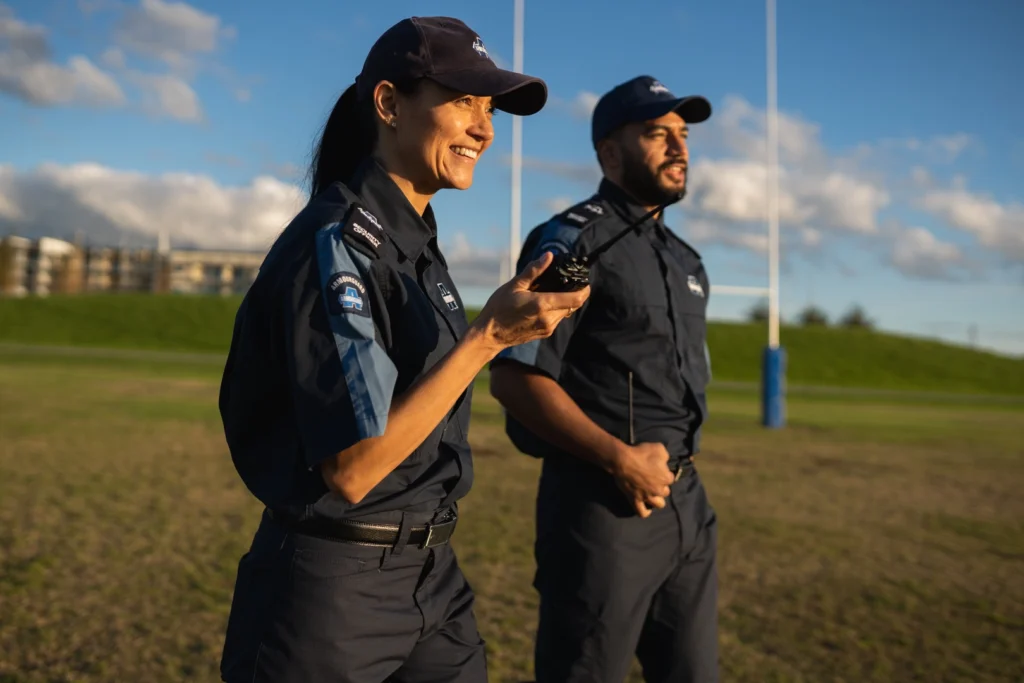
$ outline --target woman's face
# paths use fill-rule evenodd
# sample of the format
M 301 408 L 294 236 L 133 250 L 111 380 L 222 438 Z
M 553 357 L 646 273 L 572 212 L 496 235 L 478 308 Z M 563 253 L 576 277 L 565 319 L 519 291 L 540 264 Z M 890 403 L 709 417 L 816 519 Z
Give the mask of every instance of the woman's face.
M 432 194 L 441 189 L 468 189 L 472 184 L 475 166 L 494 138 L 492 119 L 494 112 L 490 97 L 476 97 L 455 92 L 425 79 L 411 96 L 394 91 L 390 109 L 393 113 L 394 128 L 385 124 L 381 133 L 382 149 L 390 148 L 389 160 L 422 194 Z

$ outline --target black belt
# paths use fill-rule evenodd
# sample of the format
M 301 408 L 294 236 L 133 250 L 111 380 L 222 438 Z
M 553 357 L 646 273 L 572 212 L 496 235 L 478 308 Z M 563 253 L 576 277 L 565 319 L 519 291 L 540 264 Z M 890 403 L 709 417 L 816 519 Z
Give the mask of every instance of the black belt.
M 295 532 L 332 540 L 371 546 L 394 547 L 399 540 L 399 524 L 372 523 L 349 520 L 331 520 L 320 518 L 297 520 L 287 515 L 268 509 L 269 516 Z M 453 535 L 457 522 L 457 515 L 448 512 L 449 519 L 410 528 L 407 544 L 424 548 L 432 548 L 447 543 Z

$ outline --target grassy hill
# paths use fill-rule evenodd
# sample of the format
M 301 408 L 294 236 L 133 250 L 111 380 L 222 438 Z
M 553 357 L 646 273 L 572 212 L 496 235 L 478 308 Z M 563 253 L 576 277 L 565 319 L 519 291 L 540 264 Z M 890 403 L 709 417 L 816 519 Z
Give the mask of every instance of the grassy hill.
M 790 384 L 884 389 L 1024 395 L 1024 359 L 1012 359 L 937 342 L 861 330 L 783 327 L 780 337 L 789 357 L 787 379 Z M 223 353 L 229 342 L 238 298 L 200 297 L 169 295 L 105 294 L 85 296 L 56 296 L 44 299 L 0 299 L 0 342 Z M 759 380 L 760 357 L 766 338 L 765 325 L 712 323 L 708 334 L 715 380 L 752 382 Z

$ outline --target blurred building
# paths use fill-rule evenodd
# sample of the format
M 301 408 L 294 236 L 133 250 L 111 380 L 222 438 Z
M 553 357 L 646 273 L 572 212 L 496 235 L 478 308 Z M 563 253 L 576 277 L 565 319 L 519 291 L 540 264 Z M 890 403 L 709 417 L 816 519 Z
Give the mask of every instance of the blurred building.
M 134 249 L 107 247 L 89 247 L 48 237 L 33 240 L 17 236 L 0 237 L 0 296 L 46 295 L 54 293 L 71 294 L 82 292 L 144 292 L 227 295 L 244 294 L 254 280 L 265 255 L 259 252 L 186 249 L 172 250 L 163 235 L 157 248 Z
M 170 251 L 168 267 L 170 291 L 194 294 L 217 294 L 221 295 L 244 294 L 253 282 L 264 258 L 264 254 L 251 252 L 232 251 L 182 250 Z
M 23 296 L 28 293 L 27 280 L 29 253 L 32 247 L 32 241 L 26 238 L 14 236 L 6 236 L 0 240 L 0 293 L 6 296 Z
M 0 239 L 0 293 L 15 296 L 36 295 L 43 296 L 53 293 L 75 293 L 81 290 L 83 282 L 84 254 L 78 246 L 67 241 L 46 237 L 34 240 L 13 236 L 8 236 Z

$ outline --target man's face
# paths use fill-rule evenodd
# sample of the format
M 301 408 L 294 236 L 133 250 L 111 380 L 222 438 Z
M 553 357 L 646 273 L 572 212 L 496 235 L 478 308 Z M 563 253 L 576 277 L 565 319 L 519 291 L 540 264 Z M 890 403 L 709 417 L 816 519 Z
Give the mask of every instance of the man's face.
M 617 182 L 644 205 L 653 206 L 666 202 L 685 189 L 688 169 L 687 124 L 678 113 L 672 112 L 659 118 L 639 123 L 628 124 L 614 134 L 611 141 L 618 152 L 612 154 L 611 179 Z

